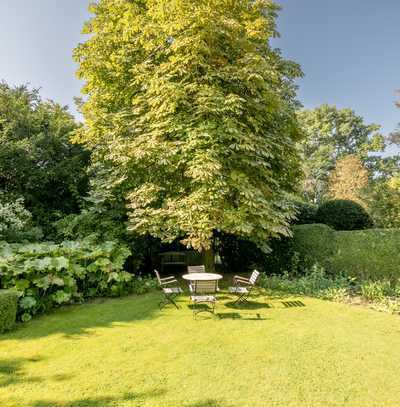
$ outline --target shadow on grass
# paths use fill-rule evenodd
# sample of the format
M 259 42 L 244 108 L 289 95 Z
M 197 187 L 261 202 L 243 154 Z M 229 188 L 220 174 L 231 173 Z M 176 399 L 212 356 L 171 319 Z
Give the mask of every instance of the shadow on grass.
M 127 323 L 135 321 L 148 320 L 157 317 L 160 313 L 158 305 L 161 298 L 161 294 L 157 292 L 153 292 L 143 295 L 135 295 L 119 298 L 101 299 L 80 305 L 65 306 L 49 314 L 36 317 L 31 322 L 18 324 L 15 331 L 0 335 L 0 341 L 13 339 L 22 340 L 29 340 L 44 337 L 55 334 L 63 334 L 65 338 L 76 339 L 87 337 L 95 334 L 91 329 L 99 327 L 111 327 L 117 323 Z
M 249 310 L 254 309 L 252 310 L 259 309 L 267 309 L 272 308 L 274 307 L 270 304 L 266 302 L 261 302 L 249 300 L 248 301 L 240 303 L 236 303 L 233 301 L 225 303 L 224 305 L 229 308 L 240 309 L 245 309 Z
M 158 397 L 165 394 L 167 392 L 163 389 L 155 389 L 155 390 L 137 393 L 130 392 L 120 397 L 112 397 L 86 398 L 76 400 L 68 402 L 62 402 L 51 400 L 41 400 L 35 401 L 28 407 L 101 407 L 118 406 L 120 402 L 127 401 L 143 401 L 147 399 Z
M 24 366 L 29 363 L 34 363 L 43 359 L 37 357 L 35 358 L 26 358 L 4 359 L 0 359 L 0 388 L 23 383 L 36 383 L 41 382 L 44 380 L 39 377 L 30 377 L 25 374 L 24 370 Z
M 190 404 L 185 404 L 185 407 L 233 407 L 233 405 L 231 404 L 227 404 L 224 402 L 212 399 L 207 399 L 207 400 L 195 402 Z
M 281 304 L 286 308 L 301 307 L 305 307 L 306 305 L 302 302 L 298 300 L 293 300 L 295 301 L 281 301 Z
M 228 313 L 219 313 L 215 314 L 220 318 L 218 319 L 231 319 L 238 320 L 257 321 L 264 321 L 268 319 L 263 317 L 262 318 L 261 314 L 257 313 L 253 316 L 245 315 L 244 316 L 237 312 L 232 312 Z

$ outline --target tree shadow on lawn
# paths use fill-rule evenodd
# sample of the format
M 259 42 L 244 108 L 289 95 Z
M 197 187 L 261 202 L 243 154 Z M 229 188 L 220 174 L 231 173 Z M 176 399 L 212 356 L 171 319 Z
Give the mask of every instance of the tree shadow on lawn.
M 224 402 L 213 399 L 207 399 L 207 400 L 195 402 L 190 404 L 186 404 L 183 406 L 188 407 L 234 407 L 234 405 L 232 404 L 227 404 Z
M 166 390 L 162 389 L 155 389 L 155 390 L 137 393 L 131 392 L 127 393 L 120 397 L 113 397 L 109 396 L 105 397 L 87 398 L 66 402 L 61 402 L 53 400 L 41 400 L 35 401 L 28 407 L 105 407 L 118 406 L 121 402 L 126 401 L 143 401 L 147 399 L 158 397 L 166 393 Z
M 271 303 L 248 300 L 248 301 L 240 303 L 235 303 L 235 301 L 228 302 L 224 304 L 227 308 L 240 309 L 246 310 L 267 309 L 273 308 L 273 305 L 269 304 Z
M 127 323 L 135 321 L 148 320 L 160 316 L 159 304 L 161 297 L 160 293 L 153 292 L 143 295 L 135 295 L 117 298 L 110 298 L 105 301 L 102 299 L 92 301 L 85 304 L 65 306 L 49 314 L 35 317 L 31 322 L 18 324 L 15 331 L 0 335 L 0 342 L 3 340 L 28 340 L 35 339 L 61 333 L 67 338 L 76 339 L 82 338 L 96 334 L 89 329 L 100 327 L 111 327 L 117 323 Z
M 24 371 L 25 364 L 30 363 L 34 363 L 43 359 L 39 357 L 35 357 L 33 358 L 24 358 L 4 359 L 0 359 L 0 388 L 3 388 L 12 385 L 23 383 L 36 383 L 44 381 L 42 378 L 33 376 L 34 377 L 28 377 Z
M 217 313 L 218 318 L 222 320 L 225 319 L 241 320 L 241 321 L 245 320 L 246 321 L 264 321 L 268 319 L 266 318 L 261 316 L 261 314 L 257 313 L 253 316 L 247 315 L 243 315 L 237 312 L 229 312 L 227 313 Z

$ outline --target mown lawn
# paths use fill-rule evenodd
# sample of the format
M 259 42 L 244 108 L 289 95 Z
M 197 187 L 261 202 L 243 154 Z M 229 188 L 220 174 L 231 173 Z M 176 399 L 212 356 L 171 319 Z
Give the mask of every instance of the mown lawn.
M 217 309 L 218 318 L 205 314 L 194 321 L 186 296 L 180 300 L 181 310 L 169 308 L 159 312 L 157 305 L 160 295 L 154 292 L 144 296 L 107 300 L 81 306 L 68 307 L 19 327 L 17 331 L 0 337 L 0 407 L 53 407 L 168 406 L 181 407 L 284 406 L 400 406 L 400 318 L 366 309 L 307 298 L 285 298 L 264 294 L 253 298 L 253 304 L 247 308 L 234 309 L 224 293 Z

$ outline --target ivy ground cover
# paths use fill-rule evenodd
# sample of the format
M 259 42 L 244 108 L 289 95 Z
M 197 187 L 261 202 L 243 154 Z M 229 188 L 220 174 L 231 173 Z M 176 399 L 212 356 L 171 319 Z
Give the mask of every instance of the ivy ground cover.
M 397 406 L 400 398 L 400 352 L 400 317 L 360 308 L 303 297 L 283 297 L 262 291 L 247 308 L 233 308 L 231 298 L 221 293 L 216 317 L 206 314 L 194 320 L 186 296 L 180 299 L 181 310 L 166 308 L 159 312 L 157 304 L 161 297 L 158 293 L 95 301 L 91 303 L 61 308 L 52 314 L 40 317 L 20 326 L 15 332 L 0 336 L 0 406 L 5 407 L 120 407 L 143 406 L 223 407 L 242 406 Z

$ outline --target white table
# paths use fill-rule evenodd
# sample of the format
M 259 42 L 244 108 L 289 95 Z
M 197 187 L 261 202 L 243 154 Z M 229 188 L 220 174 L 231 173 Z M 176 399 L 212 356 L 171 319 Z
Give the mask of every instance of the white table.
M 191 274 L 186 274 L 182 276 L 183 279 L 191 281 L 213 281 L 222 279 L 223 277 L 222 275 L 214 273 L 189 273 Z

